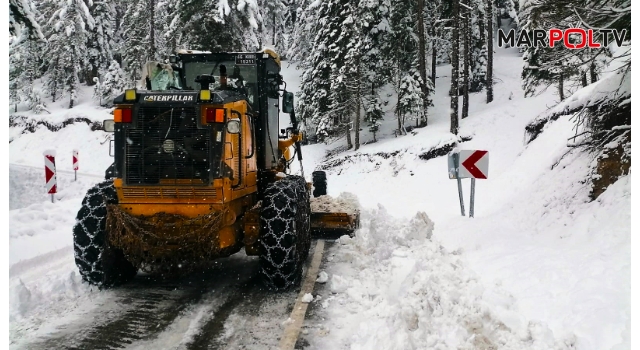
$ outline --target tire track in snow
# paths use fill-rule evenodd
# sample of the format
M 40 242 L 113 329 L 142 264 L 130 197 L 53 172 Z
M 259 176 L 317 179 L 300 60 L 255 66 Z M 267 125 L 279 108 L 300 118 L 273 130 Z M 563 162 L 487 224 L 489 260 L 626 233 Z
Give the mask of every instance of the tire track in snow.
M 226 300 L 237 298 L 239 287 L 253 285 L 247 281 L 255 280 L 257 260 L 239 256 L 215 261 L 212 268 L 206 271 L 194 273 L 183 278 L 162 280 L 153 276 L 139 276 L 130 283 L 112 290 L 116 295 L 115 300 L 94 310 L 92 316 L 60 327 L 52 334 L 44 339 L 37 339 L 34 343 L 26 344 L 20 348 L 31 349 L 116 349 L 134 345 L 138 342 L 152 341 L 168 329 L 181 316 L 185 314 L 189 316 L 194 308 L 202 307 L 200 303 L 204 300 L 207 304 L 216 304 L 217 299 Z M 219 308 L 212 308 L 211 313 L 217 314 Z M 224 301 L 220 303 L 223 307 L 229 303 Z

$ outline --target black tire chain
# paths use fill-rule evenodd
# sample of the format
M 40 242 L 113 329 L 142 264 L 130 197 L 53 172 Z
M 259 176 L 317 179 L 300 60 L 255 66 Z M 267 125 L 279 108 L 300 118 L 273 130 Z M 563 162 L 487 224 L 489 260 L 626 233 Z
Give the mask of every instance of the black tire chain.
M 312 174 L 313 188 L 314 186 L 313 195 L 314 197 L 318 197 L 327 194 L 327 182 L 326 173 L 323 171 L 314 171 Z
M 299 176 L 289 176 L 266 186 L 260 218 L 261 225 L 260 246 L 260 273 L 266 286 L 273 290 L 284 290 L 295 286 L 300 282 L 303 266 L 309 254 L 310 242 L 310 216 L 311 212 L 308 192 L 305 179 Z
M 137 269 L 127 261 L 122 251 L 110 246 L 107 239 L 105 229 L 107 213 L 107 204 L 117 204 L 117 195 L 112 181 L 104 181 L 89 189 L 78 212 L 73 230 L 75 262 L 83 279 L 91 284 L 101 287 L 108 287 L 129 281 L 136 275 Z

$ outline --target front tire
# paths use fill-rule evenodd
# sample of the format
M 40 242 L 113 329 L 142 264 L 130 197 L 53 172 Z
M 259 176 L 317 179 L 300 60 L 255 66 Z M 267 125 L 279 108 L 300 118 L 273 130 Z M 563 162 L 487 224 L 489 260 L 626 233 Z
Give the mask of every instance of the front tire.
M 104 288 L 110 287 L 130 281 L 136 275 L 137 269 L 126 258 L 121 250 L 114 247 L 109 244 L 105 227 L 107 214 L 107 204 L 117 204 L 117 195 L 112 181 L 106 181 L 96 185 L 89 190 L 82 202 L 82 206 L 77 215 L 75 225 L 73 229 L 75 262 L 83 279 L 89 283 Z
M 283 290 L 296 286 L 301 280 L 303 266 L 308 256 L 310 245 L 310 208 L 309 195 L 304 178 L 297 176 L 290 176 L 268 185 L 265 191 L 260 218 L 261 226 L 260 249 L 260 271 L 264 284 L 272 290 Z

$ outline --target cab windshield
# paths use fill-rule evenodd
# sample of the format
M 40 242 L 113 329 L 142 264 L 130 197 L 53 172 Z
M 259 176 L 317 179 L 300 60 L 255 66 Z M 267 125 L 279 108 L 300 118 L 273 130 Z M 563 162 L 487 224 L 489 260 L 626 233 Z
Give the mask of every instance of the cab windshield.
M 195 82 L 197 75 L 211 75 L 215 78 L 215 82 L 208 87 L 212 90 L 220 89 L 220 71 L 221 67 L 226 68 L 227 76 L 227 82 L 228 86 L 246 95 L 249 103 L 253 104 L 257 91 L 257 71 L 255 65 L 245 65 L 237 64 L 234 60 L 225 61 L 189 62 L 185 62 L 183 68 L 186 87 L 187 90 L 200 90 L 200 84 Z

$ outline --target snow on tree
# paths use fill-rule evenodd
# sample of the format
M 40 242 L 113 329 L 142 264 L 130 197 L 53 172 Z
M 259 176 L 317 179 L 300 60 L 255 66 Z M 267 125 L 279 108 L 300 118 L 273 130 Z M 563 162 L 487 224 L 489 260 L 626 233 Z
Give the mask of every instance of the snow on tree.
M 284 36 L 286 31 L 285 26 L 285 18 L 288 13 L 289 7 L 287 2 L 283 0 L 259 0 L 258 7 L 260 10 L 260 15 L 261 21 L 259 42 L 260 40 L 260 46 L 269 45 L 275 48 L 276 52 L 281 53 L 281 55 L 285 55 L 287 48 L 287 44 Z
M 328 51 L 332 74 L 329 98 L 331 102 L 329 114 L 334 126 L 346 134 L 348 148 L 352 148 L 351 136 L 352 120 L 356 113 L 356 109 L 359 105 L 358 101 L 359 97 L 360 79 L 358 66 L 360 62 L 361 50 L 361 29 L 357 4 L 353 3 L 348 3 L 341 7 L 340 17 L 336 18 L 335 26 L 328 39 Z M 338 7 L 339 1 L 334 1 L 333 6 Z
M 221 0 L 204 2 L 199 0 L 178 0 L 176 13 L 173 25 L 179 31 L 180 41 L 178 45 L 182 48 L 189 48 L 198 50 L 219 51 L 255 51 L 260 44 L 259 39 L 259 30 L 262 20 L 256 0 Z
M 46 53 L 49 65 L 45 83 L 47 90 L 54 100 L 60 92 L 66 92 L 69 97 L 69 108 L 73 108 L 77 95 L 77 89 L 80 82 L 80 76 L 84 70 L 88 66 L 87 43 L 95 23 L 84 0 L 60 0 L 56 10 L 48 23 L 53 27 L 53 33 L 49 40 L 48 49 Z
M 311 46 L 318 31 L 317 27 L 321 25 L 318 9 L 319 2 L 313 0 L 313 6 L 310 0 L 292 0 L 293 7 L 292 16 L 292 24 L 293 26 L 291 42 L 286 52 L 286 58 L 297 61 L 304 61 L 316 47 Z
M 415 13 L 417 8 L 415 3 L 398 0 L 392 0 L 389 21 L 391 29 L 384 50 L 389 53 L 388 61 L 393 70 L 394 87 L 398 95 L 398 104 L 396 108 L 396 116 L 398 120 L 398 128 L 400 133 L 405 133 L 404 124 L 409 112 L 405 101 L 405 106 L 401 107 L 399 113 L 398 106 L 402 97 L 412 95 L 414 99 L 419 97 L 422 111 L 411 115 L 412 120 L 416 120 L 418 126 L 421 120 L 426 119 L 423 107 L 431 105 L 431 101 L 425 96 L 424 91 L 431 93 L 434 87 L 430 78 L 423 82 L 419 72 L 414 70 L 419 66 L 419 34 L 415 25 L 417 16 L 422 14 Z M 415 82 L 421 90 L 420 95 L 409 91 Z
M 44 41 L 34 39 L 33 35 L 29 34 L 30 28 L 28 27 L 23 29 L 22 34 L 28 39 L 14 37 L 10 39 L 9 50 L 9 96 L 10 102 L 14 107 L 14 111 L 17 113 L 18 103 L 26 103 L 28 109 L 32 110 L 37 107 L 40 111 L 44 107 L 44 103 L 41 99 L 39 92 L 33 89 L 33 85 L 35 81 L 40 75 L 38 64 L 41 58 Z
M 471 20 L 470 47 L 470 58 L 469 87 L 469 92 L 479 92 L 486 86 L 487 56 L 487 48 L 485 28 L 484 22 L 486 17 L 485 14 L 485 7 L 482 0 L 470 0 L 472 11 L 470 11 Z
M 301 82 L 301 89 L 299 93 L 298 106 L 301 118 L 309 131 L 316 125 L 316 135 L 320 141 L 331 134 L 336 124 L 330 115 L 331 95 L 331 75 L 333 69 L 337 69 L 332 60 L 335 56 L 331 51 L 330 47 L 340 35 L 340 29 L 343 19 L 342 14 L 342 7 L 338 6 L 339 0 L 324 1 L 316 8 L 317 14 L 317 26 L 311 46 L 315 48 L 301 61 L 301 66 L 304 70 Z M 337 49 L 334 45 L 333 50 Z
M 122 32 L 123 38 L 122 55 L 123 67 L 130 85 L 133 86 L 141 79 L 141 70 L 143 65 L 148 61 L 157 59 L 157 54 L 155 42 L 155 22 L 150 19 L 155 18 L 156 7 L 149 7 L 157 0 L 148 0 L 146 1 L 135 1 L 129 2 L 124 15 Z
M 124 91 L 127 87 L 127 80 L 123 71 L 117 61 L 113 60 L 104 76 L 102 81 L 97 83 L 94 89 L 94 98 L 97 99 L 102 106 L 111 106 L 113 99 Z
M 376 135 L 379 130 L 384 113 L 381 105 L 379 97 L 376 95 L 372 95 L 368 97 L 368 102 L 365 106 L 365 113 L 364 120 L 367 122 L 369 131 L 373 134 L 373 141 L 376 142 Z
M 37 17 L 34 11 L 34 7 L 31 0 L 9 0 L 9 29 L 10 35 L 16 36 L 20 41 L 24 39 L 36 39 L 44 41 L 45 39 L 40 26 L 37 21 Z
M 517 30 L 519 26 L 519 18 L 517 12 L 518 8 L 516 4 L 513 0 L 496 0 L 496 14 L 499 20 L 505 20 L 507 28 L 503 28 L 506 29 L 513 28 Z M 497 24 L 501 27 L 501 22 Z
M 115 19 L 117 17 L 116 2 L 105 0 L 94 0 L 89 7 L 89 11 L 94 20 L 95 25 L 89 36 L 87 43 L 88 65 L 85 74 L 85 80 L 89 85 L 93 83 L 94 78 L 103 74 L 108 68 L 114 57 L 115 45 L 116 24 Z
M 398 101 L 396 105 L 395 112 L 398 119 L 398 128 L 402 133 L 406 134 L 406 122 L 410 120 L 413 121 L 417 121 L 421 119 L 423 100 L 423 95 L 422 90 L 420 87 L 420 80 L 421 78 L 419 72 L 412 70 L 404 74 L 400 80 L 400 84 L 398 90 Z

